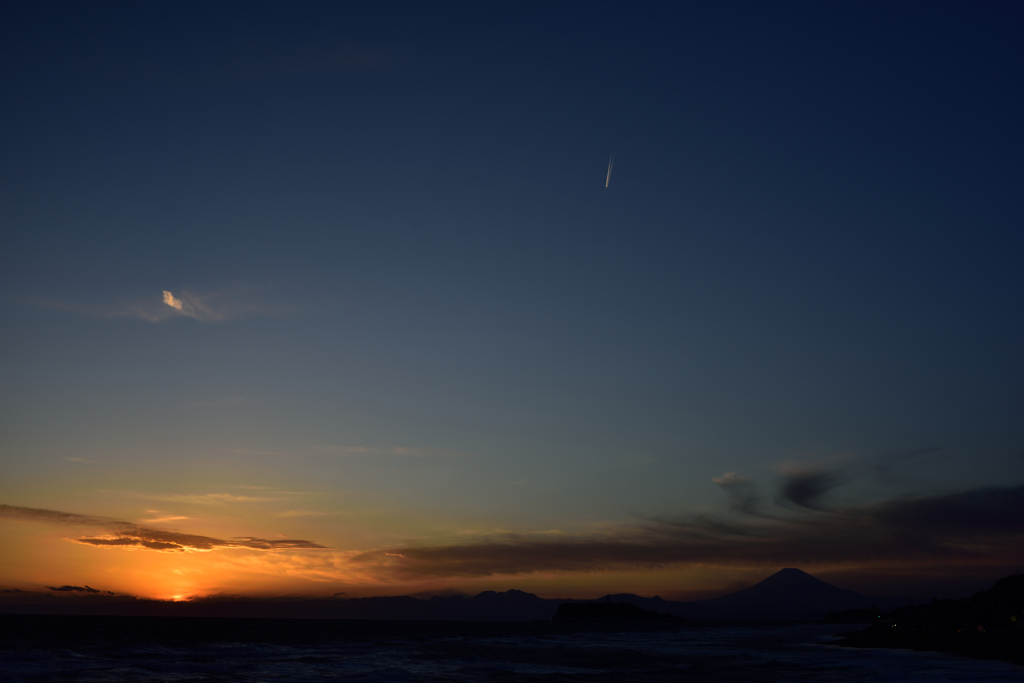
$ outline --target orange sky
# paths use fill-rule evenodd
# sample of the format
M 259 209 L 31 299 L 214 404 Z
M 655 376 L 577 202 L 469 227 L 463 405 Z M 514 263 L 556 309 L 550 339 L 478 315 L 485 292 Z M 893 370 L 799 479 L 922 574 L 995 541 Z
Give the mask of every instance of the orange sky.
M 625 528 L 573 535 L 550 531 L 538 534 L 454 534 L 387 549 L 343 547 L 345 535 L 328 533 L 344 516 L 325 526 L 324 515 L 271 516 L 263 506 L 264 517 L 250 509 L 245 518 L 229 515 L 224 507 L 262 505 L 269 503 L 218 494 L 182 497 L 162 504 L 189 513 L 202 509 L 205 517 L 148 509 L 134 522 L 106 517 L 33 508 L 0 507 L 0 543 L 7 550 L 0 559 L 0 573 L 6 585 L 32 591 L 48 585 L 79 585 L 157 599 L 179 599 L 220 594 L 263 596 L 344 594 L 352 596 L 411 594 L 450 590 L 473 594 L 482 590 L 521 589 L 547 597 L 586 597 L 625 592 L 675 599 L 698 599 L 728 592 L 752 584 L 788 563 L 773 564 L 749 559 L 685 562 L 667 556 L 663 561 L 649 560 L 649 553 L 671 553 L 671 549 L 636 544 L 637 529 Z M 923 561 L 838 562 L 812 558 L 800 566 L 823 578 L 832 577 L 843 586 L 883 595 L 888 587 L 912 588 L 913 581 L 927 578 L 933 583 L 958 576 L 981 577 L 1000 571 L 1000 557 L 989 555 L 952 564 Z M 305 532 L 306 541 L 281 532 L 298 528 Z M 678 542 L 699 549 L 705 545 L 692 539 Z M 256 527 L 263 536 L 242 535 Z M 335 538 L 335 544 L 309 541 Z

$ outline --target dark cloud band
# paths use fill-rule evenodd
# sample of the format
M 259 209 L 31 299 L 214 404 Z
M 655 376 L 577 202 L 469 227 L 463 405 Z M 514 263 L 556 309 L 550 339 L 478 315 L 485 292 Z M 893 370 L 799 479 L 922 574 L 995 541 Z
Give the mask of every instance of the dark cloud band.
M 205 552 L 219 549 L 240 548 L 255 550 L 320 550 L 328 547 L 311 541 L 296 539 L 269 540 L 252 537 L 237 537 L 225 540 L 206 536 L 188 534 L 145 527 L 116 519 L 50 510 L 0 505 L 0 518 L 36 521 L 69 526 L 101 527 L 109 533 L 102 535 L 92 535 L 69 539 L 74 542 L 99 547 L 150 550 L 164 552 Z
M 876 562 L 1012 563 L 1020 559 L 1020 548 L 1024 546 L 1024 486 L 994 487 L 923 497 L 898 499 L 825 511 L 810 510 L 787 518 L 754 518 L 748 522 L 722 522 L 706 517 L 677 520 L 657 520 L 618 535 L 554 541 L 513 535 L 490 543 L 394 549 L 364 553 L 353 558 L 352 562 L 376 567 L 399 578 L 515 574 L 539 571 L 590 571 L 653 568 L 678 564 L 719 563 L 729 565 L 841 564 Z M 811 484 L 805 492 L 812 498 L 821 487 Z

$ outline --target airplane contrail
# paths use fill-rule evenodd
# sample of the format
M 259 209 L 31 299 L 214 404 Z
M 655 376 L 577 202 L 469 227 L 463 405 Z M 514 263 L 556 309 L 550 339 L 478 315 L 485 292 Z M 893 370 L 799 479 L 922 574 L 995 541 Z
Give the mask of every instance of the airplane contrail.
M 606 179 L 606 183 L 605 187 L 607 188 L 609 186 L 610 178 L 612 171 L 614 159 L 614 153 L 612 153 L 610 157 L 609 162 Z

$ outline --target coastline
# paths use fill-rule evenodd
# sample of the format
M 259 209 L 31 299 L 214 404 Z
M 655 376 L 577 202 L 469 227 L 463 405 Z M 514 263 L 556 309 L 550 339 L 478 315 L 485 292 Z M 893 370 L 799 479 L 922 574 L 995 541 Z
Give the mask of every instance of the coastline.
M 895 650 L 909 650 L 944 653 L 973 659 L 999 661 L 1024 667 L 1024 630 L 1016 629 L 985 632 L 969 631 L 900 631 L 894 629 L 890 632 L 870 627 L 863 630 L 841 633 L 842 639 L 830 644 L 846 648 L 873 648 Z

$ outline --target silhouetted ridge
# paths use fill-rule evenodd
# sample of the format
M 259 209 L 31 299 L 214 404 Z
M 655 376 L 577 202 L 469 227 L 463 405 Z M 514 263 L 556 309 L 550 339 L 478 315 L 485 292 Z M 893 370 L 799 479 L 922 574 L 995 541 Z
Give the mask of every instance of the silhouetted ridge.
M 553 620 L 559 622 L 592 621 L 677 621 L 678 617 L 668 613 L 659 613 L 642 609 L 632 604 L 620 602 L 608 602 L 561 603 Z
M 998 614 L 1013 615 L 1024 615 L 1024 574 L 1013 574 L 1005 577 L 997 581 L 991 588 L 979 592 L 971 598 L 972 602 Z
M 870 600 L 857 592 L 833 586 L 796 568 L 785 568 L 750 587 L 724 596 L 691 603 L 696 605 L 734 610 L 741 609 L 757 612 L 771 611 L 776 612 L 806 612 L 829 611 L 866 607 L 870 605 Z
M 856 617 L 867 616 L 868 627 L 862 631 L 849 633 L 839 644 L 857 647 L 879 647 L 938 651 L 988 659 L 998 659 L 1024 666 L 1024 575 L 1016 574 L 999 579 L 990 589 L 981 591 L 970 598 L 935 600 L 930 603 L 906 605 L 886 613 L 871 615 L 841 613 L 826 615 L 828 622 L 859 621 Z
M 562 603 L 597 603 L 591 600 L 545 599 L 521 590 L 485 591 L 471 597 L 460 595 L 436 596 L 426 599 L 410 596 L 343 598 L 280 598 L 210 597 L 181 602 L 170 602 L 104 594 L 91 588 L 71 585 L 53 588 L 45 594 L 4 592 L 0 601 L 0 613 L 81 614 L 297 618 L 510 621 L 536 621 L 553 619 Z M 571 608 L 568 614 L 588 618 L 614 618 L 641 619 L 644 612 L 660 615 L 667 613 L 689 620 L 816 620 L 831 612 L 867 607 L 872 602 L 857 593 L 832 586 L 798 569 L 782 569 L 758 584 L 726 596 L 694 602 L 681 602 L 623 594 L 605 597 L 604 604 L 626 604 L 632 607 Z M 991 590 L 1005 590 L 1000 583 Z

